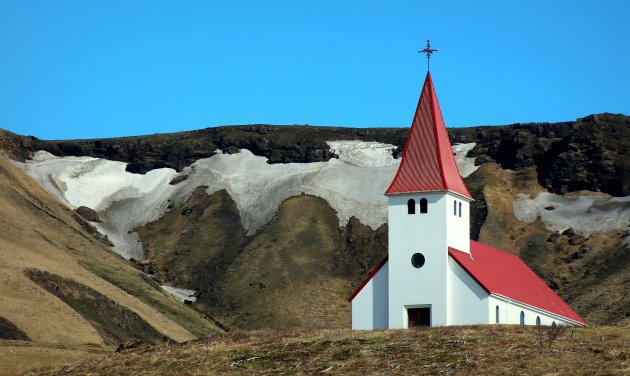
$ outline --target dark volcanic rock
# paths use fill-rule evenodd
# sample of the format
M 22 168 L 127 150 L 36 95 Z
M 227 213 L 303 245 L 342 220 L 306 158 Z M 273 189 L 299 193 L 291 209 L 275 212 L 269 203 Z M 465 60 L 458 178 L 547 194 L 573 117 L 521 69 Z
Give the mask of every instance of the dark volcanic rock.
M 569 239 L 569 244 L 572 245 L 578 245 L 583 244 L 586 240 L 583 236 L 579 235 L 576 234 Z
M 172 179 L 169 183 L 171 185 L 176 185 L 188 179 L 188 175 L 179 175 Z
M 88 207 L 84 206 L 80 206 L 79 208 L 75 209 L 77 213 L 78 214 L 85 219 L 91 222 L 101 222 L 97 212 L 94 210 Z
M 555 233 L 553 233 L 548 237 L 547 242 L 554 243 L 556 242 L 559 236 L 559 234 Z
M 399 128 L 359 129 L 335 127 L 248 125 L 210 128 L 194 131 L 121 138 L 92 140 L 78 140 L 26 142 L 21 148 L 31 152 L 41 149 L 60 156 L 75 156 L 86 155 L 113 160 L 128 162 L 126 170 L 133 173 L 145 173 L 153 169 L 167 167 L 180 171 L 200 158 L 211 157 L 217 149 L 224 153 L 234 153 L 241 149 L 247 149 L 256 155 L 267 157 L 270 163 L 301 163 L 327 161 L 334 156 L 325 141 L 363 139 L 395 144 L 402 149 L 408 130 Z M 402 150 L 398 150 L 394 156 L 398 156 Z
M 616 196 L 630 195 L 630 161 L 625 152 L 630 149 L 630 116 L 607 114 L 585 116 L 575 122 L 515 124 L 510 126 L 449 129 L 452 140 L 460 142 L 474 142 L 478 144 L 469 156 L 477 157 L 477 163 L 495 161 L 505 168 L 518 169 L 535 165 L 538 172 L 538 179 L 541 185 L 556 193 L 563 193 L 581 190 L 600 191 Z

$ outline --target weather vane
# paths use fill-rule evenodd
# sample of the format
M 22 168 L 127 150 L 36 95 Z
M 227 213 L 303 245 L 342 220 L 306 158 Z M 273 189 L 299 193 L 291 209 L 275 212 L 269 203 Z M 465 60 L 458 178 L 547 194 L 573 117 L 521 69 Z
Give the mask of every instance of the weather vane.
M 427 40 L 427 42 L 426 46 L 423 50 L 417 51 L 420 53 L 426 53 L 427 55 L 427 69 L 429 72 L 430 68 L 430 58 L 432 53 L 438 52 L 438 49 L 432 49 L 429 40 Z

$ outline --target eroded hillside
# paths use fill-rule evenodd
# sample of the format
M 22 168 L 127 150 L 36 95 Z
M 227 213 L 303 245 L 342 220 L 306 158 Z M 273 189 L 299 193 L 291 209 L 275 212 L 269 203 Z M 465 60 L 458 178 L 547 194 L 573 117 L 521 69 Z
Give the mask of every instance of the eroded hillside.
M 382 218 L 385 202 L 381 195 L 365 189 L 383 192 L 396 165 L 407 130 L 254 125 L 250 126 L 210 128 L 192 132 L 102 140 L 46 141 L 11 135 L 0 140 L 11 145 L 13 158 L 24 159 L 41 149 L 57 155 L 88 156 L 128 162 L 126 172 L 145 174 L 122 179 L 140 191 L 147 189 L 146 180 L 159 189 L 143 197 L 128 189 L 115 194 L 115 201 L 96 200 L 98 216 L 112 224 L 127 223 L 114 232 L 133 245 L 139 238 L 143 257 L 135 265 L 161 284 L 197 290 L 193 307 L 230 326 L 250 328 L 309 326 L 340 327 L 349 325 L 349 306 L 344 300 L 386 253 L 387 226 Z M 471 237 L 519 255 L 589 323 L 626 324 L 630 311 L 630 300 L 621 289 L 611 290 L 609 286 L 629 286 L 627 226 L 606 227 L 594 222 L 591 231 L 582 234 L 571 218 L 556 218 L 554 226 L 544 221 L 546 211 L 566 212 L 557 205 L 547 205 L 530 220 L 523 220 L 514 203 L 529 204 L 543 191 L 558 194 L 551 202 L 570 202 L 571 197 L 602 197 L 607 200 L 570 215 L 588 218 L 594 210 L 609 216 L 629 217 L 628 206 L 605 197 L 630 195 L 629 182 L 630 118 L 620 115 L 592 115 L 575 122 L 449 129 L 451 140 L 475 146 L 465 150 L 479 168 L 464 179 L 476 201 L 473 206 Z M 391 152 L 389 165 L 379 155 L 377 164 L 369 152 L 354 150 L 353 158 L 346 158 L 329 143 L 341 140 L 360 140 L 398 147 Z M 58 175 L 40 175 L 44 185 L 53 180 L 67 185 L 67 191 L 49 186 L 59 198 L 71 206 L 78 206 L 67 193 L 73 190 L 72 174 Z M 110 163 L 100 159 L 80 162 L 110 168 Z M 95 168 L 81 169 L 77 176 L 89 175 Z M 268 163 L 260 163 L 256 156 L 268 157 Z
M 185 341 L 218 330 L 214 325 L 161 291 L 156 284 L 111 251 L 109 244 L 96 231 L 94 227 L 50 195 L 7 160 L 0 156 L 0 279 L 0 307 L 1 339 L 15 339 L 49 343 L 79 344 L 90 343 L 97 345 L 117 344 L 136 337 L 158 342 L 168 338 L 178 341 Z

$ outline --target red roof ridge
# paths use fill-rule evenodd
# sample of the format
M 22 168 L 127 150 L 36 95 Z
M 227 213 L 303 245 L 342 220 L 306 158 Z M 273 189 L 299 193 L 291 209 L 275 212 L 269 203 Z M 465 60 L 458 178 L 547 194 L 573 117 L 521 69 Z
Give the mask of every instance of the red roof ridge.
M 446 187 L 446 179 L 444 173 L 443 163 L 441 158 L 437 158 L 442 184 Z M 439 141 L 438 137 L 437 132 L 434 132 L 434 140 L 435 142 L 437 155 L 440 155 L 442 145 Z M 437 98 L 434 89 L 429 92 L 431 99 L 432 104 L 435 100 L 437 103 Z M 434 106 L 431 106 L 432 123 L 434 124 L 436 123 L 435 110 Z M 429 72 L 427 72 L 427 76 L 433 89 L 432 79 Z M 449 146 L 452 154 L 452 147 L 449 139 Z M 457 169 L 458 175 L 460 170 Z
M 386 256 L 368 275 L 357 288 L 347 300 L 350 302 L 354 299 L 365 286 L 378 272 L 385 264 L 388 260 L 388 256 Z

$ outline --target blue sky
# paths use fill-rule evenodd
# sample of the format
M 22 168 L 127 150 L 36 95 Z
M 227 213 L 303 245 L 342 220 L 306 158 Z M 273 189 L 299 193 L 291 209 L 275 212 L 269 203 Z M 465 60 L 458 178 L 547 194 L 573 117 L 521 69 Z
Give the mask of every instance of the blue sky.
M 48 139 L 111 137 L 197 129 L 210 126 L 253 123 L 357 126 L 409 126 L 426 71 L 426 58 L 416 52 L 429 40 L 440 51 L 431 58 L 431 71 L 447 126 L 497 125 L 518 122 L 571 120 L 592 113 L 609 112 L 630 114 L 630 30 L 627 25 L 630 1 L 410 1 L 404 0 L 364 1 L 62 1 L 0 0 L 0 128 Z

